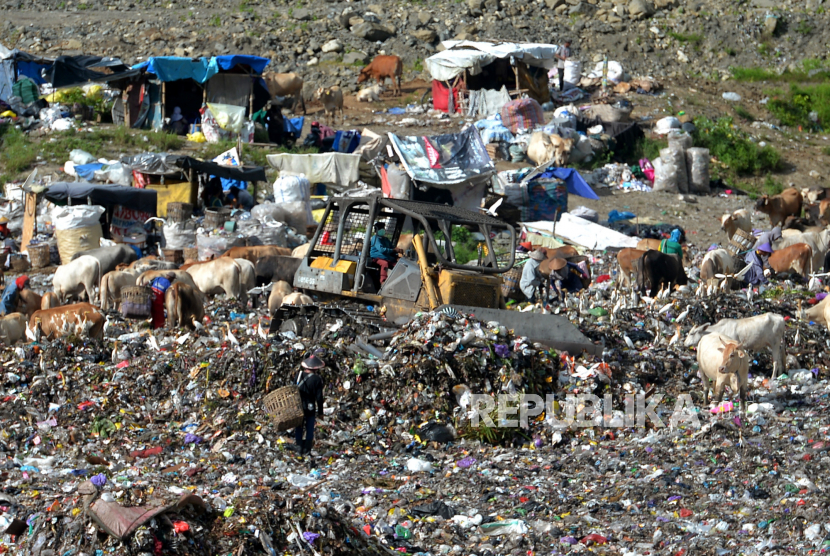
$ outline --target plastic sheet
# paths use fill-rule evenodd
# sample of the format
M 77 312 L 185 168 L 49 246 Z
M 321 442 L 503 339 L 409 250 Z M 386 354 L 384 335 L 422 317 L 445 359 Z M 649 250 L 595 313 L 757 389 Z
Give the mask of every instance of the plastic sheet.
M 670 131 L 667 136 L 669 148 L 685 150 L 693 147 L 693 140 L 690 134 L 685 132 Z
M 71 206 L 55 207 L 52 211 L 51 218 L 56 230 L 65 230 L 79 228 L 84 228 L 98 224 L 101 216 L 105 211 L 104 206 L 94 205 L 77 205 Z
M 198 251 L 199 260 L 204 261 L 221 256 L 230 247 L 228 238 L 223 236 L 215 236 L 197 235 L 196 240 L 196 244 Z

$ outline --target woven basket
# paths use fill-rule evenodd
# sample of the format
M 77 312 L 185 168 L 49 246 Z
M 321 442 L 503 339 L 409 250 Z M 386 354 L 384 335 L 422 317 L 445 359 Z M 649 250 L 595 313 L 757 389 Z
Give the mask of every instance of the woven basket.
M 26 248 L 33 268 L 38 269 L 49 266 L 51 263 L 50 244 L 44 243 L 39 244 L 31 244 Z
M 757 239 L 750 233 L 740 229 L 737 229 L 727 245 L 727 250 L 734 255 L 750 250 L 754 245 Z
M 224 208 L 208 209 L 205 210 L 204 225 L 206 228 L 213 229 L 223 227 L 225 222 L 230 219 L 231 209 L 222 207 Z
M 526 299 L 525 295 L 521 292 L 519 285 L 521 278 L 523 267 L 515 267 L 502 275 L 502 295 L 506 300 L 525 301 Z
M 304 421 L 304 415 L 302 407 L 302 402 L 299 390 L 297 386 L 291 385 L 275 390 L 264 397 L 263 402 L 264 408 L 266 412 L 273 417 L 275 426 L 278 431 L 283 431 L 298 427 Z
M 12 268 L 15 272 L 20 273 L 24 272 L 30 268 L 30 264 L 28 259 L 24 256 L 17 255 L 13 255 L 10 262 Z
M 122 315 L 126 318 L 147 318 L 151 315 L 152 299 L 152 288 L 144 286 L 132 286 L 123 288 L 122 287 L 121 294 L 122 299 L 121 306 Z
M 173 262 L 180 265 L 184 263 L 184 250 L 180 249 L 162 249 L 163 260 Z
M 193 205 L 189 203 L 177 202 L 172 202 L 167 204 L 167 219 L 173 222 L 183 222 L 187 221 L 191 218 L 193 211 Z
M 183 256 L 184 260 L 199 261 L 198 248 L 194 247 L 183 248 Z

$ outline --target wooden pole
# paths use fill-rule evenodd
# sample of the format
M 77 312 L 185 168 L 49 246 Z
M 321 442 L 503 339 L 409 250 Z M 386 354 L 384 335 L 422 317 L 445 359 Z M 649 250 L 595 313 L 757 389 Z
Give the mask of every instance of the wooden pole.
M 430 305 L 430 311 L 435 309 L 440 305 L 437 291 L 428 266 L 426 253 L 420 235 L 416 234 L 413 237 L 413 245 L 418 255 L 418 260 L 421 272 L 423 282 L 426 288 Z
M 21 244 L 21 251 L 25 252 L 35 233 L 37 224 L 36 218 L 37 208 L 37 197 L 36 193 L 30 192 L 25 192 L 24 211 L 24 217 L 23 232 Z

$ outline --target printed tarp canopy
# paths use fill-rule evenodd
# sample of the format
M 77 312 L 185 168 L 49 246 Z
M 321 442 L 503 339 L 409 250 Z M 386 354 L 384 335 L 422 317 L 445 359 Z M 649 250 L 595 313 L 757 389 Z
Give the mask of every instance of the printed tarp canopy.
M 495 174 L 495 167 L 475 126 L 470 126 L 458 133 L 433 136 L 411 136 L 401 137 L 389 132 L 390 142 L 398 155 L 406 171 L 414 181 L 437 185 L 455 184 L 471 181 L 479 182 Z
M 444 81 L 449 81 L 466 72 L 475 75 L 482 72 L 482 67 L 487 65 L 499 58 L 513 58 L 521 61 L 529 66 L 542 67 L 549 69 L 553 67 L 555 63 L 554 55 L 558 47 L 552 44 L 530 43 L 497 43 L 453 40 L 440 43 L 446 49 L 424 60 L 433 80 Z
M 151 57 L 146 61 L 132 67 L 136 69 L 141 69 L 154 74 L 163 82 L 168 82 L 186 79 L 192 79 L 199 83 L 204 83 L 222 70 L 227 71 L 240 64 L 249 66 L 255 74 L 261 74 L 269 63 L 270 59 L 249 55 L 227 55 L 208 58 L 203 57 L 196 60 L 190 58 L 176 57 Z

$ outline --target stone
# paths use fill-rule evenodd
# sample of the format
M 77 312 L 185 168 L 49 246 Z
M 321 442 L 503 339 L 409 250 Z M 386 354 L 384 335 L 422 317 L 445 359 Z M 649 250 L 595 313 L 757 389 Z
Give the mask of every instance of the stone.
M 767 15 L 764 20 L 764 34 L 767 36 L 773 36 L 777 30 L 778 22 L 778 18 L 771 15 Z
M 565 13 L 569 8 L 569 6 L 568 5 L 563 3 L 554 9 L 555 15 L 561 15 Z
M 780 3 L 775 0 L 752 0 L 751 5 L 756 8 L 772 9 L 778 7 Z
M 382 16 L 385 12 L 383 6 L 379 4 L 371 4 L 367 6 L 368 10 Z
M 548 9 L 552 9 L 552 10 L 564 4 L 566 0 L 545 0 L 545 5 L 546 5 Z
M 354 27 L 362 24 L 366 22 L 363 18 L 355 15 L 353 15 L 349 20 L 349 27 Z
M 482 9 L 484 5 L 484 0 L 467 0 L 467 4 L 469 9 L 472 10 L 482 10 Z
M 343 65 L 349 65 L 364 64 L 368 62 L 369 56 L 365 52 L 359 51 L 356 51 L 347 53 L 343 57 Z
M 347 28 L 351 27 L 350 23 L 350 19 L 356 15 L 354 10 L 352 7 L 348 7 L 340 14 L 339 19 L 342 27 Z
M 417 15 L 419 21 L 421 25 L 425 25 L 429 24 L 432 20 L 432 14 L 429 13 L 424 11 L 420 11 Z
M 500 1 L 498 0 L 485 0 L 484 5 L 485 3 L 485 7 L 488 12 L 495 12 L 499 10 L 501 6 L 500 5 Z
M 682 50 L 678 50 L 677 54 L 677 58 L 680 62 L 685 63 L 689 63 L 689 59 L 687 55 Z
M 381 21 L 380 17 L 376 14 L 370 11 L 366 11 L 362 16 L 363 20 L 367 22 L 376 23 L 381 23 Z
M 293 9 L 292 18 L 299 21 L 306 21 L 311 20 L 311 13 L 309 9 L 303 8 Z
M 340 52 L 343 50 L 343 46 L 338 39 L 332 39 L 324 44 L 321 48 L 322 52 L 327 53 L 332 52 L 337 53 L 335 52 Z
M 655 11 L 653 6 L 647 0 L 631 0 L 627 7 L 628 14 L 634 18 L 640 19 L 648 17 L 654 14 Z
M 569 15 L 589 15 L 595 11 L 595 7 L 585 2 L 579 2 L 578 4 L 572 7 L 569 11 Z
M 317 57 L 313 57 L 307 62 L 307 66 L 311 67 L 319 64 L 319 61 Z
M 430 43 L 434 42 L 437 37 L 437 33 L 431 29 L 420 29 L 422 30 L 417 30 L 409 34 L 421 41 Z
M 70 39 L 65 42 L 63 46 L 65 50 L 81 50 L 83 46 L 80 40 L 74 39 Z

